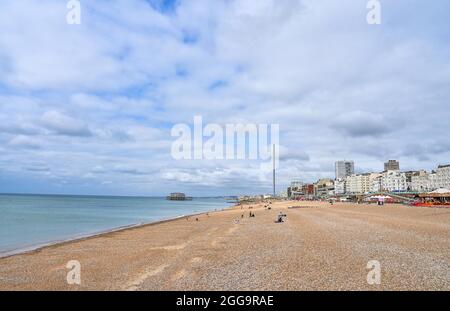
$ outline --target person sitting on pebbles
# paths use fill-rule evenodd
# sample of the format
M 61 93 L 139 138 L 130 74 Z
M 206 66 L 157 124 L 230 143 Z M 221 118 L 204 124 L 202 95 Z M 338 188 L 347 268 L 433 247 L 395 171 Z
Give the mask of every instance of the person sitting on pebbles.
M 287 215 L 282 213 L 283 212 L 280 212 L 277 219 L 276 223 L 282 223 L 284 222 L 284 218 L 288 216 Z

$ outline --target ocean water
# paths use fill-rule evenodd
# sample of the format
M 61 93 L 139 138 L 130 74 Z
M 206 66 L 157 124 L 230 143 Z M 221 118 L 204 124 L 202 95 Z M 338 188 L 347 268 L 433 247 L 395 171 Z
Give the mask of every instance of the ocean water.
M 195 213 L 218 210 L 230 206 L 224 198 L 195 198 L 191 201 L 169 201 L 164 198 L 148 197 L 118 197 L 96 196 L 66 196 L 44 195 L 0 195 L 0 255 L 8 254 L 20 250 L 32 248 L 36 246 L 98 233 L 125 226 L 156 221 Z

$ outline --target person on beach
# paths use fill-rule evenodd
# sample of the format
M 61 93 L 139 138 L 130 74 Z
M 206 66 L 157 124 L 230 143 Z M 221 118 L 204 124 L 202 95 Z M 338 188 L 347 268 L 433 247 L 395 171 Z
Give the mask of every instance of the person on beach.
M 282 223 L 284 222 L 284 218 L 288 216 L 287 215 L 282 213 L 281 211 L 278 216 L 278 218 L 276 222 L 278 223 Z

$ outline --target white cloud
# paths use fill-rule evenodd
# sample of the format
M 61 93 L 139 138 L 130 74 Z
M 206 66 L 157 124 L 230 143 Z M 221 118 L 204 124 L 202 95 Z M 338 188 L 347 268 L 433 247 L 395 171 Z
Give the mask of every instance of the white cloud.
M 57 111 L 47 111 L 42 115 L 41 120 L 43 126 L 50 130 L 59 135 L 76 136 L 85 137 L 93 135 L 91 132 L 83 122 L 75 119 Z
M 383 3 L 383 23 L 378 28 L 366 24 L 366 2 L 353 0 L 312 0 L 178 1 L 175 10 L 163 11 L 164 4 L 140 0 L 82 1 L 82 25 L 65 24 L 66 3 L 55 0 L 44 0 L 33 6 L 24 0 L 6 0 L 0 4 L 0 138 L 1 147 L 0 169 L 19 172 L 33 159 L 48 167 L 52 180 L 60 180 L 75 193 L 78 185 L 88 183 L 101 192 L 152 194 L 165 194 L 170 187 L 186 186 L 188 191 L 221 193 L 270 189 L 270 177 L 267 183 L 259 181 L 259 163 L 243 162 L 181 162 L 172 160 L 170 129 L 174 123 L 191 123 L 194 115 L 202 115 L 205 122 L 224 124 L 246 122 L 280 124 L 282 149 L 279 179 L 285 183 L 292 179 L 311 180 L 333 174 L 333 161 L 342 158 L 353 158 L 360 169 L 377 169 L 386 158 L 399 157 L 403 167 L 432 168 L 437 164 L 448 161 L 449 127 L 450 46 L 446 36 L 448 27 L 448 5 L 446 1 L 395 1 Z M 416 148 L 421 155 L 408 156 Z M 435 145 L 443 146 L 436 152 Z
M 19 135 L 14 137 L 9 141 L 9 145 L 13 147 L 23 148 L 30 149 L 36 149 L 40 147 L 40 146 L 39 142 L 35 139 L 34 138 L 22 135 Z

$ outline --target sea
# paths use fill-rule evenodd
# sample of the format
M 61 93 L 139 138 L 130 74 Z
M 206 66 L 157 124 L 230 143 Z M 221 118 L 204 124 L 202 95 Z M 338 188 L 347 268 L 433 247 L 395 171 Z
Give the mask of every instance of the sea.
M 163 197 L 131 197 L 97 196 L 47 195 L 30 195 L 0 194 L 0 257 L 22 252 L 55 243 L 84 237 L 110 231 L 124 227 L 154 222 L 210 211 L 220 210 L 233 205 L 224 198 L 195 198 L 191 201 L 170 201 Z

